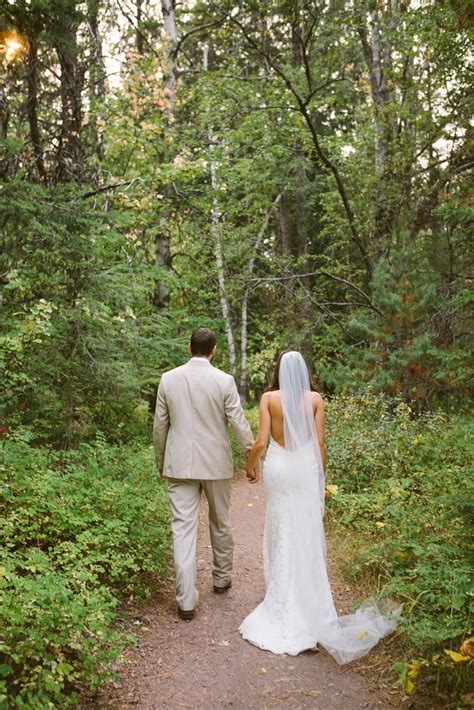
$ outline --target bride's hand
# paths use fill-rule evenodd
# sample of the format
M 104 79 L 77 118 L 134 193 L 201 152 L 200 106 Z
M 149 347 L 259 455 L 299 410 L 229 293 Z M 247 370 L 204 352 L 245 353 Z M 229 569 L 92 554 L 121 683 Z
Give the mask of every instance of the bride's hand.
M 256 483 L 259 481 L 260 475 L 260 471 L 257 467 L 253 467 L 251 468 L 247 467 L 246 472 L 247 477 L 250 483 Z

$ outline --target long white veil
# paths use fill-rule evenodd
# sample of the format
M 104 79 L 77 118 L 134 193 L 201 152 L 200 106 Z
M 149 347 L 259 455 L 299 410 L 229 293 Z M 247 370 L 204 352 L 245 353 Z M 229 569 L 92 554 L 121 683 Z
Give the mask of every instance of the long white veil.
M 302 355 L 296 351 L 289 351 L 282 356 L 279 369 L 279 383 L 284 419 L 284 430 L 285 448 L 301 459 L 300 465 L 308 465 L 308 459 L 316 459 L 317 464 L 315 472 L 318 477 L 318 484 L 321 513 L 324 513 L 325 489 L 324 472 L 316 429 L 312 403 L 312 395 L 308 370 Z
M 285 447 L 292 471 L 306 472 L 304 488 L 299 495 L 288 496 L 288 506 L 299 543 L 292 551 L 295 577 L 298 581 L 298 603 L 308 620 L 308 628 L 313 628 L 320 643 L 342 664 L 350 662 L 368 652 L 382 638 L 395 629 L 402 608 L 395 609 L 391 603 L 385 603 L 383 609 L 376 599 L 370 598 L 353 614 L 338 617 L 334 604 L 327 575 L 325 536 L 323 522 L 325 491 L 324 472 L 316 430 L 309 375 L 304 359 L 299 352 L 289 351 L 281 357 L 279 372 L 279 382 L 283 412 Z

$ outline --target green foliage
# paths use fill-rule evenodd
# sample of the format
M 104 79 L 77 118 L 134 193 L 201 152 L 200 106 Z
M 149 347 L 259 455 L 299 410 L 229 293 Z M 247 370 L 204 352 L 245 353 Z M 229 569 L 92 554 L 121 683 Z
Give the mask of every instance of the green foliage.
M 28 425 L 33 424 L 36 438 L 69 447 L 102 431 L 111 440 L 119 441 L 147 431 L 146 402 L 152 403 L 160 372 L 176 364 L 185 356 L 189 327 L 187 314 L 182 315 L 184 337 L 180 336 L 170 316 L 157 314 L 149 298 L 154 282 L 154 267 L 148 266 L 143 247 L 121 231 L 130 226 L 122 213 L 101 210 L 87 202 L 77 205 L 82 198 L 78 188 L 67 187 L 50 190 L 18 180 L 3 187 L 0 218 L 4 225 L 4 248 L 1 259 L 4 278 L 2 332 L 0 336 L 0 357 L 4 394 L 2 405 L 4 418 Z
M 370 393 L 363 395 L 333 399 L 327 407 L 328 447 L 328 480 L 339 488 L 328 504 L 328 519 L 338 534 L 350 539 L 350 563 L 347 571 L 355 579 L 372 579 L 387 595 L 395 597 L 404 604 L 400 630 L 406 663 L 418 662 L 409 681 L 422 689 L 435 684 L 440 694 L 459 694 L 466 689 L 468 664 L 456 664 L 443 651 L 449 649 L 457 651 L 470 632 L 470 558 L 466 532 L 472 526 L 473 496 L 471 461 L 473 430 L 469 422 L 461 418 L 448 419 L 443 415 L 414 417 L 409 407 L 400 400 L 388 400 Z
M 456 297 L 449 299 L 446 295 L 447 285 L 442 283 L 432 261 L 426 257 L 420 260 L 420 255 L 407 248 L 403 256 L 392 262 L 381 259 L 375 269 L 371 285 L 374 305 L 379 309 L 379 313 L 362 308 L 347 320 L 347 330 L 350 337 L 360 345 L 357 349 L 342 344 L 334 359 L 327 358 L 328 347 L 334 352 L 334 332 L 330 331 L 316 339 L 322 362 L 319 366 L 322 381 L 337 391 L 355 392 L 367 384 L 377 391 L 400 396 L 419 411 L 440 405 L 448 409 L 454 406 L 469 406 L 463 394 L 468 396 L 472 374 L 469 339 L 456 337 L 456 330 L 463 327 L 469 297 L 464 289 L 457 292 Z M 449 321 L 448 309 L 450 313 L 459 311 L 462 316 L 456 324 Z
M 331 474 L 342 491 L 329 504 L 362 541 L 354 572 L 373 571 L 399 596 L 407 598 L 403 627 L 407 645 L 422 657 L 401 662 L 405 686 L 414 677 L 443 674 L 451 660 L 427 660 L 444 642 L 458 643 L 465 618 L 464 477 L 466 426 L 461 420 L 411 416 L 414 412 L 467 410 L 472 378 L 471 343 L 472 204 L 469 180 L 471 128 L 469 27 L 472 19 L 466 2 L 321 3 L 316 18 L 311 3 L 195 2 L 175 3 L 179 51 L 170 53 L 157 4 L 137 3 L 137 33 L 121 12 L 99 0 L 20 0 L 0 5 L 0 61 L 3 80 L 0 137 L 0 304 L 2 311 L 0 342 L 2 435 L 26 430 L 30 440 L 7 439 L 8 486 L 5 490 L 6 582 L 10 607 L 17 610 L 11 634 L 22 635 L 18 597 L 34 616 L 42 678 L 14 690 L 20 703 L 46 704 L 69 685 L 92 680 L 115 647 L 99 640 L 120 585 L 136 589 L 142 573 L 160 566 L 163 553 L 153 532 L 162 522 L 145 525 L 155 493 L 139 475 L 150 467 L 148 458 L 131 447 L 108 448 L 148 437 L 156 387 L 162 372 L 186 361 L 189 333 L 200 324 L 216 329 L 219 345 L 218 367 L 229 369 L 226 329 L 235 335 L 238 377 L 246 359 L 241 395 L 257 401 L 268 380 L 278 351 L 289 346 L 303 350 L 323 391 L 337 396 L 329 408 Z M 21 654 L 3 667 L 8 689 L 38 665 L 27 660 L 28 642 Z M 84 654 L 77 650 L 58 666 L 50 628 L 64 627 L 64 648 L 79 633 Z M 398 399 L 338 397 L 367 387 Z M 10 59 L 5 40 L 13 32 L 21 49 Z M 230 313 L 225 324 L 220 303 L 225 291 Z M 121 70 L 111 72 L 105 56 L 120 60 Z M 46 445 L 72 452 L 64 456 L 35 446 Z M 169 76 L 176 76 L 176 96 L 170 101 Z M 55 618 L 47 615 L 48 597 L 55 598 Z M 170 302 L 157 297 L 163 284 L 169 292 Z M 207 68 L 203 67 L 203 45 L 209 49 Z M 435 568 L 440 591 L 435 602 Z
M 0 572 L 2 640 L 0 646 L 0 698 L 11 707 L 75 704 L 79 688 L 95 689 L 109 671 L 108 662 L 119 655 L 125 638 L 111 628 L 117 601 L 127 595 L 144 596 L 155 585 L 156 575 L 166 575 L 170 541 L 167 499 L 164 487 L 155 470 L 152 452 L 142 446 L 112 447 L 99 439 L 94 445 L 84 445 L 72 452 L 64 453 L 29 446 L 28 431 L 5 440 L 2 448 L 0 533 L 3 543 Z

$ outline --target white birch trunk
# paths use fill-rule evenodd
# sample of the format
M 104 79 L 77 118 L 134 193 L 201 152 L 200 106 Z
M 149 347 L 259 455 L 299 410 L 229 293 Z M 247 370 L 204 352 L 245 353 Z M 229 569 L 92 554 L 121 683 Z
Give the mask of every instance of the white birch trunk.
M 223 255 L 221 233 L 221 221 L 217 196 L 218 187 L 217 172 L 217 165 L 212 155 L 214 151 L 214 143 L 211 129 L 209 132 L 209 150 L 211 154 L 210 168 L 211 178 L 211 183 L 214 193 L 212 205 L 212 222 L 214 241 L 214 250 L 218 279 L 219 295 L 226 336 L 229 350 L 230 370 L 232 375 L 236 378 L 237 370 L 237 361 L 235 336 L 231 317 L 229 301 L 226 292 L 224 261 Z M 206 45 L 203 51 L 203 67 L 206 72 L 208 68 L 208 48 Z
M 178 38 L 178 34 L 174 4 L 174 0 L 161 0 L 161 6 L 164 24 L 166 38 L 165 53 L 164 51 L 167 73 L 167 82 L 166 82 L 169 105 L 168 111 L 172 116 L 174 109 L 176 96 L 177 76 L 177 58 L 175 54 Z
M 248 281 L 243 295 L 241 311 L 241 352 L 240 375 L 240 393 L 242 401 L 245 402 L 247 394 L 247 355 L 248 333 L 248 302 L 251 288 L 250 283 L 250 279 L 253 273 L 255 264 L 255 258 L 267 228 L 273 210 L 279 205 L 282 196 L 280 192 L 276 198 L 266 215 L 264 222 L 258 234 L 253 248 L 253 252 L 248 262 Z
M 381 114 L 383 103 L 382 97 L 384 78 L 383 73 L 380 40 L 380 32 L 378 12 L 377 10 L 372 14 L 371 21 L 371 38 L 372 60 L 372 83 L 373 95 L 375 106 L 375 163 L 376 171 L 379 176 L 384 173 L 387 156 L 387 145 L 385 135 L 385 131 Z
M 164 55 L 166 67 L 166 90 L 168 101 L 167 114 L 170 128 L 174 121 L 174 116 L 177 80 L 177 58 L 175 53 L 178 34 L 173 0 L 161 0 L 161 6 L 166 40 L 164 46 Z M 170 265 L 170 239 L 166 233 L 162 233 L 155 239 L 155 263 L 157 267 L 168 269 Z M 167 282 L 159 279 L 156 284 L 154 301 L 157 308 L 162 311 L 168 309 L 171 295 Z

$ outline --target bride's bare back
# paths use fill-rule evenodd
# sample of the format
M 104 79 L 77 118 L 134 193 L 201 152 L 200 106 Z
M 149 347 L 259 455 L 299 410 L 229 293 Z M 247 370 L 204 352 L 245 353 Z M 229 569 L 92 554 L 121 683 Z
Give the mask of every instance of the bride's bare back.
M 294 428 L 303 431 L 303 436 L 296 439 L 293 443 L 297 448 L 303 446 L 309 438 L 308 426 L 311 426 L 311 412 L 307 406 L 308 402 L 307 395 L 311 395 L 312 412 L 315 430 L 321 456 L 324 472 L 326 467 L 326 456 L 324 424 L 324 407 L 321 395 L 314 391 L 309 392 L 311 383 L 305 362 L 300 352 L 294 351 L 289 351 L 280 355 L 273 379 L 275 383 L 279 383 L 279 375 L 283 376 L 284 391 L 289 393 L 289 399 L 286 405 L 288 409 L 287 414 L 294 437 Z M 281 392 L 279 388 L 265 392 L 260 401 L 260 409 L 259 430 L 246 464 L 247 476 L 252 483 L 259 480 L 259 462 L 266 449 L 270 435 L 276 443 L 285 449 L 284 419 Z M 295 395 L 301 397 L 300 405 L 305 405 L 300 409 L 298 404 L 293 401 Z M 291 450 L 292 444 L 291 440 L 288 444 Z
M 281 446 L 285 447 L 283 413 L 280 390 L 265 392 L 260 401 L 260 416 L 258 433 L 248 459 L 246 468 L 249 476 L 257 465 L 266 448 L 269 436 Z M 326 454 L 324 424 L 324 409 L 322 397 L 318 392 L 312 392 L 312 403 L 316 433 L 318 440 L 324 471 L 326 467 Z
M 269 434 L 281 446 L 285 447 L 284 434 L 284 430 L 283 411 L 280 390 L 265 393 L 262 397 L 260 405 L 260 419 L 258 439 L 263 439 L 267 442 Z M 312 405 L 316 431 L 321 449 L 324 445 L 324 416 L 323 401 L 318 392 L 312 392 Z
M 284 447 L 285 443 L 284 438 L 284 429 L 283 410 L 281 400 L 281 395 L 279 390 L 271 392 L 265 393 L 262 398 L 262 404 L 265 398 L 265 401 L 266 406 L 270 415 L 270 433 L 274 441 Z

